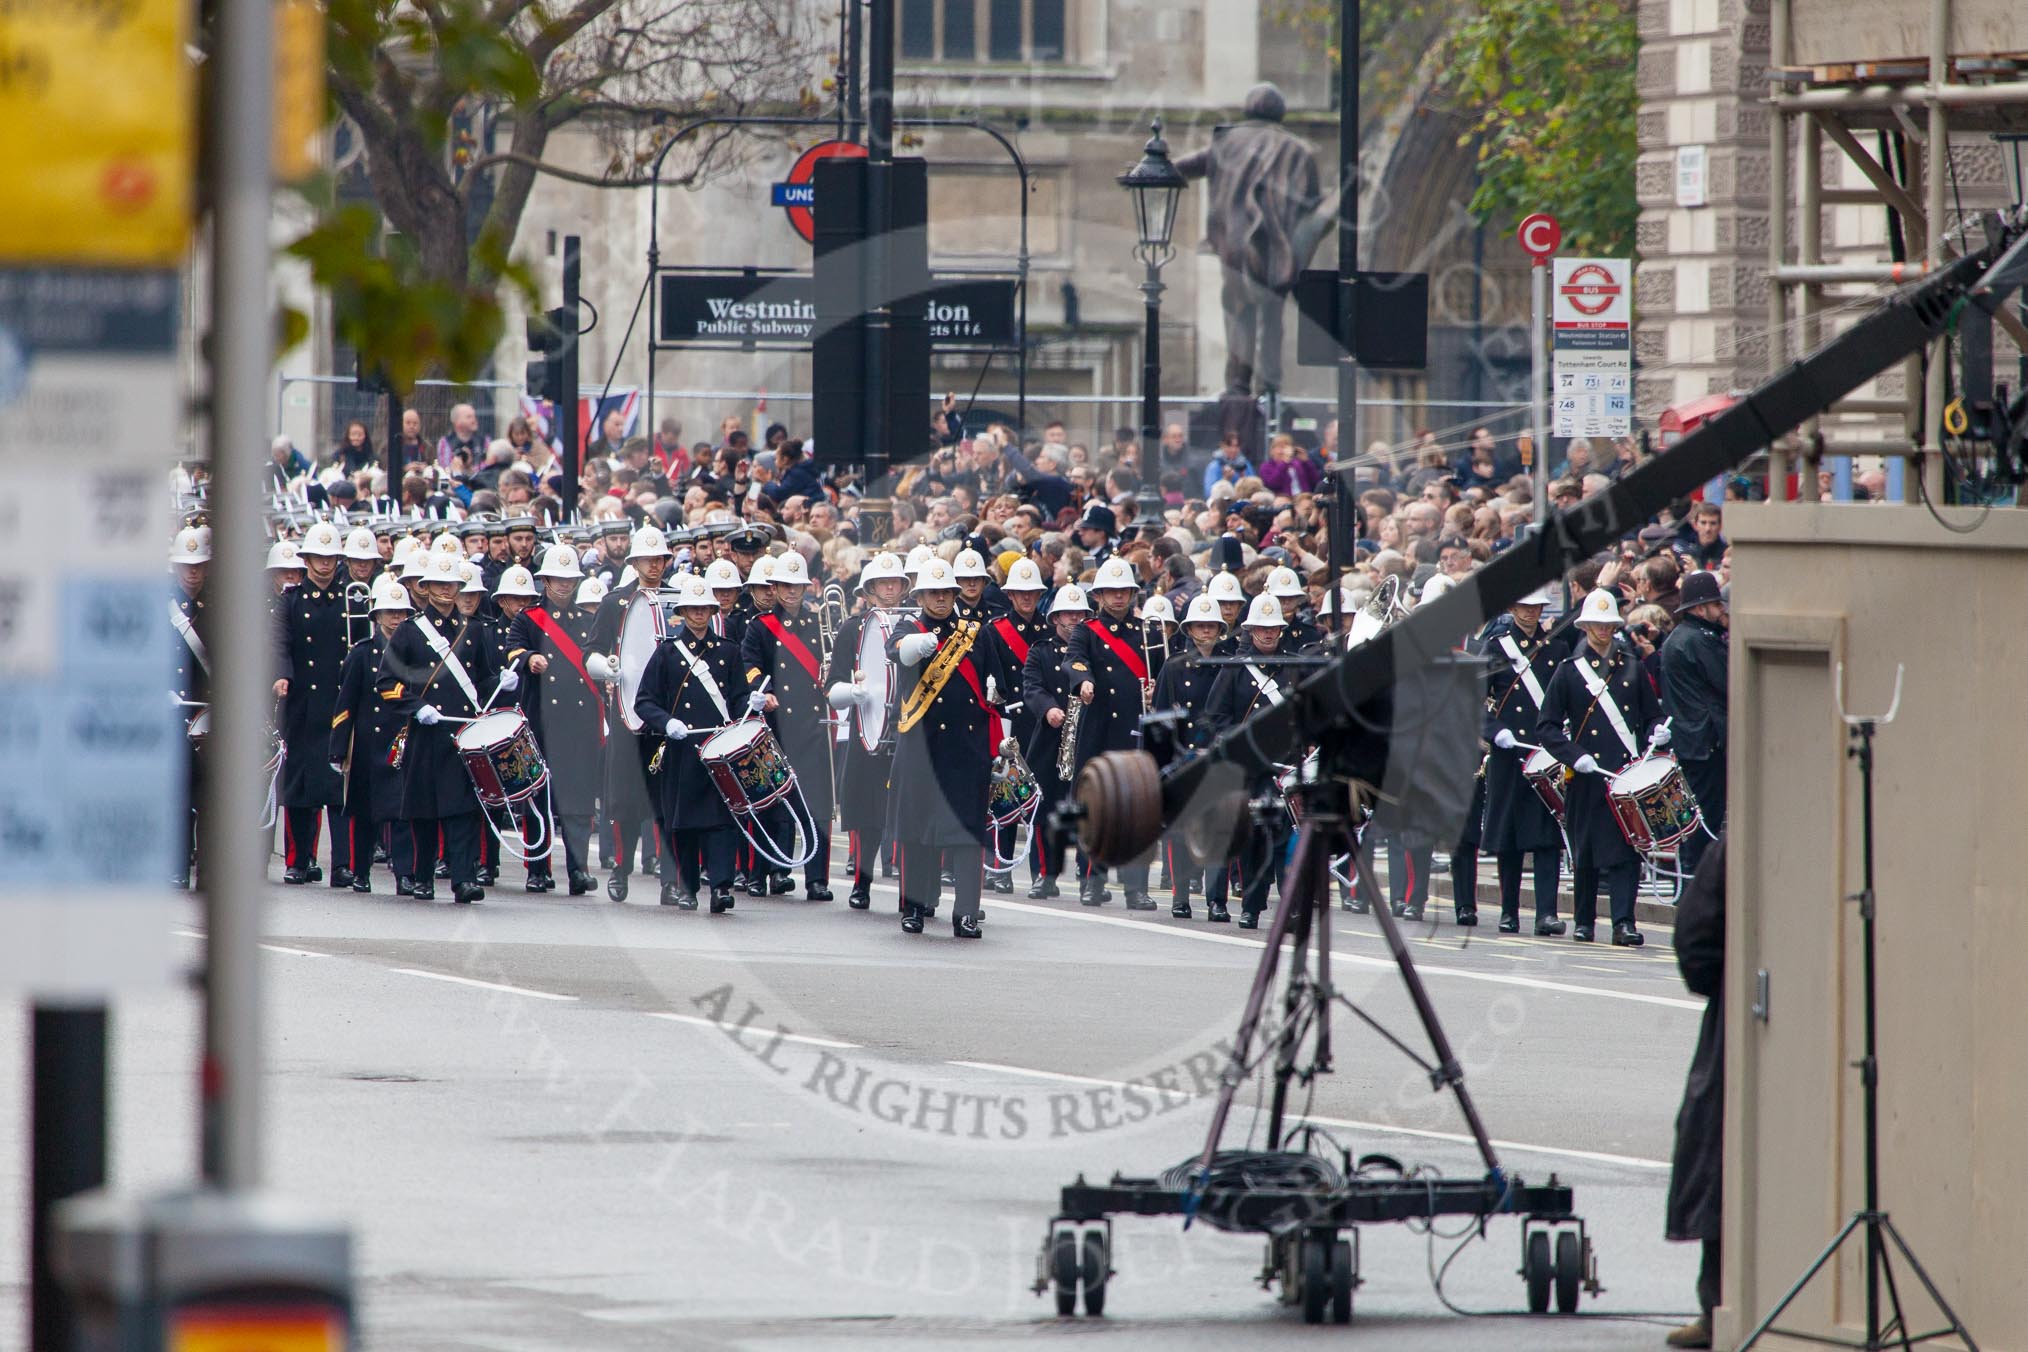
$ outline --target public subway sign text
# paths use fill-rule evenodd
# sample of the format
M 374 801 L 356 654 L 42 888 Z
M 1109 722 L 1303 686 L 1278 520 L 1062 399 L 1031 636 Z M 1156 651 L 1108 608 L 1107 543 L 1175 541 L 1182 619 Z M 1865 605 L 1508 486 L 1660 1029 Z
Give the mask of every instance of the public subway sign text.
M 814 340 L 818 319 L 812 278 L 807 274 L 667 272 L 659 278 L 656 332 L 658 343 L 668 345 L 734 345 L 764 347 L 808 347 Z M 1017 339 L 1017 283 L 1014 277 L 971 275 L 934 276 L 929 291 L 900 301 L 920 307 L 933 345 L 954 349 L 1014 347 Z

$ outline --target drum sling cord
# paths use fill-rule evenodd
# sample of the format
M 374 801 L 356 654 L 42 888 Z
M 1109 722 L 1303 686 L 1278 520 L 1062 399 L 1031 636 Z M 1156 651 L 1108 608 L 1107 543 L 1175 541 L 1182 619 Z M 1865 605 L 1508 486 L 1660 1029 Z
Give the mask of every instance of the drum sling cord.
M 650 758 L 646 773 L 651 776 L 659 773 L 669 740 L 664 736 L 659 738 L 655 749 Z M 694 672 L 694 668 L 686 667 L 684 676 L 671 700 L 671 708 L 680 706 L 685 691 Z
M 897 724 L 897 733 L 906 733 L 919 723 L 968 654 L 980 629 L 977 621 L 960 621 L 946 641 L 938 649 L 917 684 L 903 704 Z

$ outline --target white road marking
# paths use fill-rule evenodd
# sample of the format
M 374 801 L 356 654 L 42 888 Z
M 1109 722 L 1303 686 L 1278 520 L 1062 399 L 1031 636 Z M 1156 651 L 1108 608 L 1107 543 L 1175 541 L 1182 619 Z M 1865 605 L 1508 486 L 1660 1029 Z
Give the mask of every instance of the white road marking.
M 1703 1014 L 1704 1001 L 1603 988 L 1503 973 L 1481 972 L 1418 961 L 1417 970 L 1426 977 L 1441 977 L 1645 1004 Z M 1010 901 L 1003 898 L 990 904 L 995 908 L 1072 921 L 1141 930 L 1193 941 L 1261 949 L 1265 942 L 1235 934 L 1215 934 L 1175 926 L 1153 925 L 1118 917 Z M 1352 965 L 1394 970 L 1393 959 L 1345 953 L 1332 949 L 1333 960 Z
M 1667 1170 L 1672 1166 L 1669 1161 L 1495 1139 L 1490 1143 L 1498 1150 L 1519 1152 L 1648 1170 Z M 1041 1080 L 1113 1088 L 1134 1088 L 1145 1092 L 1149 1086 L 1144 1082 L 1129 1086 L 1129 1082 L 987 1062 L 952 1060 L 949 1065 Z M 1308 1123 L 1383 1134 L 1390 1134 L 1476 1146 L 1476 1142 L 1469 1134 L 1405 1127 L 1380 1123 L 1315 1115 L 1304 1115 L 1301 1120 Z
M 172 931 L 176 936 L 194 939 L 204 939 L 207 937 L 204 932 L 187 929 L 179 928 Z
M 425 970 L 405 967 L 384 969 L 394 973 L 434 980 L 502 993 L 560 1002 L 575 1002 L 580 998 L 574 995 L 554 993 Z
M 662 1011 L 650 1011 L 648 1017 L 709 1028 L 732 1034 L 750 1030 L 756 1037 L 770 1042 L 778 1038 L 783 1041 L 830 1049 L 859 1049 L 861 1044 L 807 1035 L 773 1031 L 756 1027 L 746 1030 L 705 1017 Z
M 270 943 L 261 943 L 261 948 L 267 951 L 288 955 L 313 958 L 328 958 L 330 954 Z

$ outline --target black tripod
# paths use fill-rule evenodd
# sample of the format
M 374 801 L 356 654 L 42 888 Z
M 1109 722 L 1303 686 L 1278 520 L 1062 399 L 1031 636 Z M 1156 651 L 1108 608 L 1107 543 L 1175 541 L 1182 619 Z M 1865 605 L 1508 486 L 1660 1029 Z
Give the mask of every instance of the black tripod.
M 1840 672 L 1840 715 L 1849 726 L 1847 755 L 1859 763 L 1862 788 L 1862 890 L 1846 898 L 1859 904 L 1863 930 L 1864 1053 L 1859 1063 L 1863 1088 L 1864 1208 L 1854 1214 L 1775 1307 L 1741 1344 L 1738 1352 L 1747 1352 L 1766 1334 L 1803 1338 L 1818 1343 L 1873 1352 L 1892 1347 L 1908 1348 L 1936 1339 L 1956 1336 L 1970 1352 L 1978 1352 L 1976 1344 L 1879 1203 L 1877 1019 L 1873 826 L 1873 740 L 1879 724 L 1892 721 L 1901 694 L 1898 672 L 1894 701 L 1886 715 L 1877 718 L 1850 716 L 1842 709 L 1842 671 Z M 1854 1234 L 1863 1232 L 1866 1257 L 1866 1322 L 1863 1340 L 1777 1329 L 1776 1322 Z M 1909 1331 L 1896 1282 L 1890 1242 L 1949 1324 L 1919 1335 Z M 1884 1284 L 1887 1310 L 1881 1299 Z

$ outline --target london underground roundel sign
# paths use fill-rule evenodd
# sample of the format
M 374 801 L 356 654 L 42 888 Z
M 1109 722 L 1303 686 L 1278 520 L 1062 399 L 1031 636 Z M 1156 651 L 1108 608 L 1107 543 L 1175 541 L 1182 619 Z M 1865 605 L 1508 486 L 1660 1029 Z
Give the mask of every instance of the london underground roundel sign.
M 805 150 L 794 163 L 785 181 L 773 185 L 772 204 L 784 208 L 793 229 L 807 242 L 814 242 L 814 191 L 813 178 L 816 165 L 822 160 L 835 157 L 858 158 L 868 155 L 865 146 L 850 141 L 834 139 L 818 143 Z

